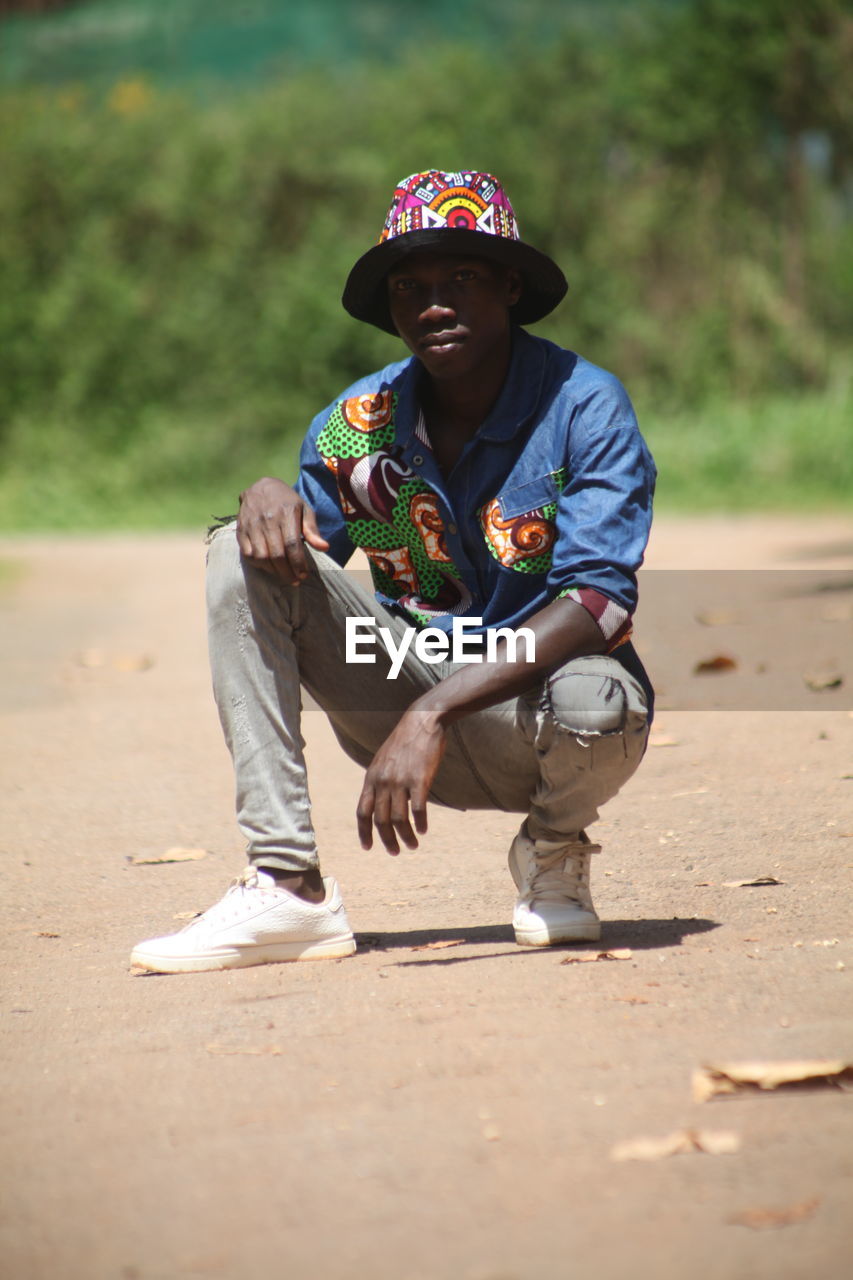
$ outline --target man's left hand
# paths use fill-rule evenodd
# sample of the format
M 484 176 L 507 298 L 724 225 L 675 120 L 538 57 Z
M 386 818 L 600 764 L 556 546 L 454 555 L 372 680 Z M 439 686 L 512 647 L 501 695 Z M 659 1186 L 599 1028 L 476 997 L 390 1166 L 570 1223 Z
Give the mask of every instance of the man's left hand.
M 388 854 L 397 855 L 400 851 L 400 841 L 411 850 L 418 846 L 417 834 L 423 835 L 427 830 L 427 797 L 445 749 L 445 730 L 434 717 L 413 707 L 409 709 L 376 754 L 367 772 L 356 812 L 360 842 L 364 850 L 372 847 L 374 826 Z

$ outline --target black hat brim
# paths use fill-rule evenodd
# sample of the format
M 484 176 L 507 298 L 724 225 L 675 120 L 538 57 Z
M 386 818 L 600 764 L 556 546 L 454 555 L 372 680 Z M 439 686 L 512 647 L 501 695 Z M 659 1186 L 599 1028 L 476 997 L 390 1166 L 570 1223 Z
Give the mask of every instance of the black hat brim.
M 343 305 L 350 315 L 396 335 L 397 330 L 391 318 L 387 293 L 386 277 L 393 266 L 412 253 L 428 250 L 485 258 L 518 269 L 523 279 L 522 294 L 512 310 L 513 320 L 520 324 L 531 324 L 549 314 L 565 296 L 568 286 L 562 271 L 552 259 L 524 242 L 468 229 L 437 228 L 410 231 L 375 245 L 356 262 L 349 275 L 342 297 Z

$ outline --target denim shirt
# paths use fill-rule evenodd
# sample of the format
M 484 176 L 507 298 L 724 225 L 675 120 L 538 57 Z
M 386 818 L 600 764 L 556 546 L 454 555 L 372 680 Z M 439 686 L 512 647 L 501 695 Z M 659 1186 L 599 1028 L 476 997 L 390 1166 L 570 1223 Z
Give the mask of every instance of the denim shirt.
M 446 477 L 433 456 L 417 398 L 423 366 L 414 357 L 392 365 L 355 383 L 313 421 L 301 450 L 297 491 L 313 508 L 333 558 L 344 565 L 358 546 L 367 555 L 378 600 L 405 611 L 414 623 L 450 631 L 454 617 L 482 618 L 482 628 L 517 627 L 555 598 L 566 595 L 588 608 L 615 654 L 630 670 L 639 664 L 627 639 L 637 599 L 636 574 L 648 540 L 655 469 L 626 392 L 616 378 L 573 353 L 515 327 L 510 369 L 497 401 Z

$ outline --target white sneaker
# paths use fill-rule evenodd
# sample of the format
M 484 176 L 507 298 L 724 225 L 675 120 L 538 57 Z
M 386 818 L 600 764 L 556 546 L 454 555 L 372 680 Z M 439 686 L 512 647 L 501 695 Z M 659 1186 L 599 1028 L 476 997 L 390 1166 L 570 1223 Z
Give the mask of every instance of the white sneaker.
M 336 881 L 325 877 L 326 898 L 322 903 L 312 904 L 278 886 L 273 876 L 261 869 L 250 867 L 230 886 L 223 899 L 174 935 L 151 939 L 140 944 L 132 951 L 131 964 L 149 971 L 171 973 L 226 969 L 283 961 L 346 957 L 357 949 Z
M 540 841 L 539 852 L 523 826 L 513 841 L 509 855 L 509 868 L 519 892 L 513 915 L 513 926 L 517 944 L 529 946 L 545 946 L 576 941 L 597 941 L 601 935 L 600 922 L 593 906 L 589 887 L 590 857 L 593 852 L 600 852 L 600 846 L 592 844 L 583 831 L 575 841 L 547 847 Z

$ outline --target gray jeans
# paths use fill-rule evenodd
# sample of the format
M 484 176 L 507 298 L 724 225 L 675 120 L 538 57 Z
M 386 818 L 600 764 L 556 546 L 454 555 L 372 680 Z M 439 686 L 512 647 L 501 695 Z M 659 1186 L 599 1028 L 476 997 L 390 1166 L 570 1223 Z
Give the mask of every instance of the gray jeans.
M 413 701 L 457 668 L 451 661 L 424 664 L 410 646 L 397 679 L 386 678 L 391 664 L 383 644 L 376 645 L 374 665 L 351 665 L 345 661 L 346 616 L 371 617 L 392 631 L 398 643 L 408 624 L 405 618 L 382 607 L 367 586 L 322 553 L 310 551 L 315 571 L 295 588 L 242 560 L 232 524 L 213 533 L 208 552 L 209 645 L 215 698 L 235 770 L 239 827 L 248 841 L 248 858 L 256 865 L 295 871 L 320 865 L 311 817 L 301 729 L 301 685 L 326 713 L 345 753 L 365 768 Z M 434 802 L 457 809 L 490 809 L 527 814 L 527 832 L 534 841 L 570 840 L 597 818 L 599 807 L 614 795 L 635 770 L 646 748 L 647 710 L 643 689 L 612 657 L 590 656 L 568 662 L 532 692 L 461 719 L 448 730 L 446 749 L 430 795 Z

